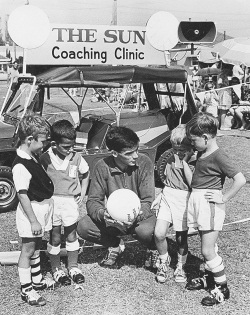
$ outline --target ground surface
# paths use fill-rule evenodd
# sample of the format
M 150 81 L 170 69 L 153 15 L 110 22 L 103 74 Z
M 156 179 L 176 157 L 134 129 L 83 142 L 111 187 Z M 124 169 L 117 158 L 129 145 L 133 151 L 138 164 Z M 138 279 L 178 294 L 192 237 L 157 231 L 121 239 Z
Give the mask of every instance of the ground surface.
M 17 271 L 17 266 L 0 266 L 0 314 L 17 315 L 39 314 L 48 315 L 80 314 L 93 315 L 150 315 L 155 314 L 159 315 L 194 314 L 208 315 L 213 314 L 250 314 L 249 298 L 250 274 L 249 268 L 250 264 L 250 251 L 249 247 L 250 227 L 249 221 L 241 223 L 231 224 L 232 222 L 250 217 L 249 213 L 250 195 L 250 131 L 241 132 L 237 131 L 225 131 L 223 136 L 218 138 L 219 145 L 227 151 L 245 175 L 248 181 L 236 197 L 227 204 L 227 215 L 224 229 L 218 241 L 219 253 L 224 259 L 231 294 L 231 298 L 225 304 L 210 308 L 204 307 L 199 303 L 207 293 L 203 291 L 197 292 L 186 291 L 183 284 L 176 284 L 173 280 L 173 269 L 176 258 L 176 247 L 173 235 L 169 237 L 170 254 L 173 259 L 169 269 L 169 280 L 164 284 L 156 284 L 154 272 L 144 269 L 146 249 L 136 242 L 127 243 L 125 251 L 119 263 L 119 269 L 112 270 L 104 269 L 98 265 L 105 253 L 105 249 L 96 249 L 84 247 L 79 257 L 79 265 L 86 277 L 86 282 L 83 286 L 83 290 L 76 289 L 74 285 L 60 288 L 55 291 L 44 291 L 43 295 L 47 301 L 46 307 L 34 308 L 21 301 L 20 296 L 20 290 Z M 15 211 L 0 214 L 0 251 L 20 250 L 20 241 L 17 234 L 15 224 Z M 187 264 L 187 269 L 189 277 L 197 275 L 202 262 L 200 254 L 200 242 L 198 236 L 189 236 L 189 254 Z M 47 256 L 42 257 L 42 270 L 45 275 L 50 276 L 50 266 Z M 18 244 L 12 245 L 9 241 L 18 241 Z M 232 183 L 227 179 L 225 188 Z M 62 258 L 62 264 L 65 268 L 65 258 Z M 82 208 L 82 216 L 85 212 L 85 208 Z M 44 238 L 44 243 L 48 238 L 48 234 Z M 126 241 L 132 241 L 129 237 Z M 160 189 L 156 189 L 157 194 Z

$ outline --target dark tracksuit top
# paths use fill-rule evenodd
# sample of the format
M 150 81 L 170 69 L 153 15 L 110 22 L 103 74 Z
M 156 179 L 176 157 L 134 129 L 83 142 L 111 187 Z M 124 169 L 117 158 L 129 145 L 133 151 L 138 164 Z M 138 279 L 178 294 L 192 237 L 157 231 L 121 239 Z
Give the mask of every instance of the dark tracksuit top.
M 135 166 L 128 166 L 127 170 L 123 173 L 116 165 L 113 156 L 110 156 L 98 161 L 95 167 L 88 195 L 87 208 L 88 215 L 95 221 L 100 221 L 104 219 L 105 203 L 105 197 L 108 198 L 111 193 L 117 189 L 126 188 L 135 192 L 141 200 L 141 208 L 142 214 L 138 216 L 137 221 L 140 221 L 148 218 L 153 215 L 153 213 L 150 208 L 155 196 L 154 175 L 154 169 L 151 160 L 144 154 L 140 153 Z

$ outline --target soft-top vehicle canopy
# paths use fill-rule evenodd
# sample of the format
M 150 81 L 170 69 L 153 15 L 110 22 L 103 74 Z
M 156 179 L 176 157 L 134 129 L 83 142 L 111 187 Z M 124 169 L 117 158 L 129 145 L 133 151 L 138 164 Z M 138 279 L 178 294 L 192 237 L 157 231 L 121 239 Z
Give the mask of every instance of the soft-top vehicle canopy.
M 183 83 L 187 82 L 187 74 L 186 70 L 174 67 L 164 68 L 143 67 L 135 66 L 84 66 L 80 67 L 76 66 L 72 67 L 61 67 L 53 69 L 41 74 L 37 78 L 37 83 L 45 87 L 80 87 L 84 86 L 99 87 L 118 87 L 123 84 L 140 83 Z

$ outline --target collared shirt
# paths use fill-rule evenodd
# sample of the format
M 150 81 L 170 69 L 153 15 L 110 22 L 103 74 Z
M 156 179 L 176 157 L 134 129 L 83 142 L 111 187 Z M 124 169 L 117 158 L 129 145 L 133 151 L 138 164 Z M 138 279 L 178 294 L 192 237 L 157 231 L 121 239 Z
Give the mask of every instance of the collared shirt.
M 54 195 L 75 196 L 81 193 L 81 188 L 79 178 L 79 173 L 84 174 L 89 171 L 89 167 L 87 163 L 80 154 L 75 152 L 70 154 L 66 156 L 64 160 L 59 159 L 53 152 L 51 148 L 42 155 L 40 159 L 42 164 L 53 182 L 55 188 Z

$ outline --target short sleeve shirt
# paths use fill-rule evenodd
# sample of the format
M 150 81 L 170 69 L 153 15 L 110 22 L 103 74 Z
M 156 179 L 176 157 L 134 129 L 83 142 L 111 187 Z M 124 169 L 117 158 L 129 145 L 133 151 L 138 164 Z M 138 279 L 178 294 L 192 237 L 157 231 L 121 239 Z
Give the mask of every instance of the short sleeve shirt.
M 239 171 L 235 164 L 222 149 L 219 148 L 211 154 L 204 158 L 198 157 L 196 165 L 191 184 L 191 188 L 196 189 L 213 189 L 222 190 L 226 177 L 233 178 Z
M 21 190 L 28 190 L 30 183 L 31 178 L 32 176 L 25 166 L 22 164 L 16 164 L 13 169 L 12 171 L 13 175 L 13 179 L 15 187 L 17 192 Z M 17 149 L 17 155 L 21 157 L 21 158 L 30 159 L 32 158 L 25 152 L 19 149 Z

